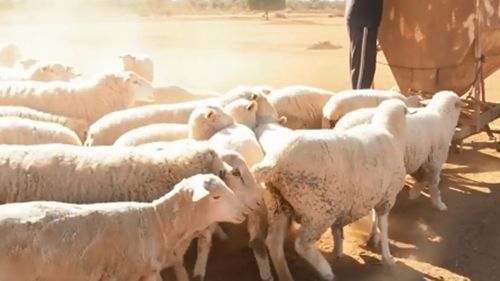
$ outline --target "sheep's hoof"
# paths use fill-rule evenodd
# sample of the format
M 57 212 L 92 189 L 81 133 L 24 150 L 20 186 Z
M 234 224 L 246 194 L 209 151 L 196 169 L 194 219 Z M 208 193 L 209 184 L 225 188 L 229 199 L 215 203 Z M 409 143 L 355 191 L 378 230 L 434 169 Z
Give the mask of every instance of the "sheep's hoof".
M 194 276 L 192 280 L 195 281 L 204 281 L 204 276 L 197 275 L 199 276 Z
M 443 202 L 439 202 L 437 203 L 433 203 L 434 207 L 440 211 L 447 211 L 448 207 L 447 209 L 446 203 L 445 205 Z
M 389 257 L 383 257 L 382 260 L 383 265 L 391 267 L 395 265 L 396 261 L 395 260 L 392 256 L 387 256 Z

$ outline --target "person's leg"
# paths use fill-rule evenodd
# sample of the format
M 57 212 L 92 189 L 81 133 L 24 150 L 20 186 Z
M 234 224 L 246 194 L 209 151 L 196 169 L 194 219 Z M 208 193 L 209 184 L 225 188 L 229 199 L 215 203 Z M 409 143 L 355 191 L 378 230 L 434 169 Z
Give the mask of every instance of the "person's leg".
M 357 85 L 360 68 L 361 56 L 362 41 L 363 35 L 363 27 L 352 23 L 347 23 L 348 33 L 349 33 L 350 45 L 349 64 L 350 62 L 350 74 L 352 86 L 352 89 L 357 89 Z
M 361 86 L 363 89 L 367 88 L 371 88 L 372 83 L 374 78 L 376 67 L 376 58 L 377 54 L 376 47 L 377 41 L 378 27 L 368 27 L 368 32 L 366 40 L 365 59 L 364 64 L 364 68 Z

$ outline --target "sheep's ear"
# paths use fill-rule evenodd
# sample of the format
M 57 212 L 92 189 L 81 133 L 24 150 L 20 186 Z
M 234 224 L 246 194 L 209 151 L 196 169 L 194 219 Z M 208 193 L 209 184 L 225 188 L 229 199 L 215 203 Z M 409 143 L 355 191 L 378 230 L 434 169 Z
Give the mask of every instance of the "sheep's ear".
M 250 97 L 251 100 L 256 100 L 258 96 L 257 94 L 253 93 L 252 93 Z
M 192 202 L 196 202 L 199 201 L 209 195 L 211 193 L 206 189 L 205 185 L 201 186 L 196 188 L 190 189 L 192 191 L 191 200 Z
M 255 107 L 256 109 L 257 103 L 253 100 L 247 105 L 246 109 L 249 111 L 253 110 Z
M 279 124 L 284 125 L 287 123 L 287 117 L 285 116 L 281 116 L 280 118 L 279 116 L 278 122 Z
M 236 177 L 241 177 L 241 173 L 240 169 L 236 168 L 235 168 L 231 170 L 231 174 Z
M 455 105 L 456 108 L 461 108 L 466 106 L 466 103 L 465 103 L 460 100 L 456 102 Z
M 211 118 L 215 117 L 216 113 L 215 110 L 211 109 L 210 109 L 206 111 L 205 114 L 205 119 L 213 119 Z

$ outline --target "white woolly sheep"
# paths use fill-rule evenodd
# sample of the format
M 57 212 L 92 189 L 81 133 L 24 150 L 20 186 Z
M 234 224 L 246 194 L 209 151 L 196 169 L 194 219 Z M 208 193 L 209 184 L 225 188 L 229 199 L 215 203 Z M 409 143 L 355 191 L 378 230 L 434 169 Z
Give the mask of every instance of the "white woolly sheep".
M 232 117 L 235 122 L 246 126 L 251 129 L 255 128 L 257 122 L 256 113 L 258 109 L 258 103 L 254 100 L 238 99 L 228 104 L 223 108 L 226 113 Z
M 245 171 L 238 167 L 233 167 L 223 162 L 219 154 L 206 142 L 196 142 L 191 140 L 191 142 L 175 142 L 167 145 L 139 147 L 116 147 L 102 146 L 90 148 L 62 145 L 6 146 L 0 146 L 0 203 L 39 200 L 50 200 L 74 203 L 85 203 L 123 201 L 149 201 L 159 197 L 184 178 L 201 173 L 211 173 L 220 175 L 250 210 L 255 209 L 257 205 L 255 192 L 260 195 L 260 190 L 244 181 Z M 202 232 L 201 236 L 209 235 Z
M 53 82 L 34 82 L 30 81 L 14 82 L 4 82 L 0 83 L 0 105 L 13 105 L 24 106 L 49 113 L 83 119 L 91 123 L 108 113 L 113 111 L 128 108 L 133 102 L 134 96 L 143 91 L 152 91 L 150 84 L 133 72 L 104 74 L 93 80 L 77 82 L 65 82 L 61 81 Z
M 262 162 L 252 168 L 256 181 L 265 183 L 270 196 L 264 196 L 268 210 L 269 224 L 268 236 L 265 240 L 280 281 L 293 280 L 285 259 L 283 245 L 291 217 L 295 218 L 301 225 L 295 243 L 295 250 L 312 265 L 325 280 L 333 280 L 334 276 L 330 265 L 313 244 L 331 225 L 338 229 L 368 214 L 374 207 L 380 220 L 383 262 L 387 264 L 393 264 L 394 260 L 390 252 L 388 237 L 388 214 L 395 202 L 397 195 L 404 185 L 405 170 L 403 156 L 405 141 L 405 106 L 401 101 L 392 100 L 381 103 L 371 124 L 360 126 L 341 132 L 336 132 L 329 130 L 315 130 L 303 131 L 293 136 L 279 149 L 273 153 L 268 153 Z
M 82 144 L 76 133 L 72 131 L 68 128 L 59 124 L 50 122 L 38 121 L 16 117 L 0 117 L 0 144 L 17 144 L 21 145 L 44 144 L 56 143 L 78 145 Z
M 58 81 L 68 81 L 77 77 L 78 75 L 73 72 L 72 67 L 57 63 L 43 62 L 39 62 L 27 69 L 18 69 L 4 68 L 0 69 L 0 81 L 22 81 L 27 80 L 43 82 Z
M 125 54 L 120 56 L 123 64 L 123 70 L 128 71 L 132 71 L 136 73 L 151 83 L 153 82 L 154 74 L 154 67 L 152 59 L 148 56 L 143 54 Z
M 439 210 L 444 211 L 447 207 L 442 200 L 440 191 L 438 187 L 440 179 L 440 175 L 442 167 L 448 156 L 449 147 L 458 121 L 462 105 L 460 99 L 455 93 L 448 91 L 442 91 L 435 94 L 426 107 L 414 109 L 415 113 L 408 115 L 406 119 L 406 134 L 405 165 L 407 174 L 412 175 L 416 180 L 415 186 L 410 192 L 410 198 L 415 199 L 419 196 L 423 186 L 429 186 L 432 204 Z M 349 113 L 340 119 L 333 131 L 338 131 L 347 130 L 358 125 L 370 123 L 377 109 L 367 108 L 357 110 Z
M 323 89 L 305 86 L 292 86 L 274 90 L 267 96 L 269 101 L 276 109 L 279 116 L 285 116 L 287 121 L 285 126 L 291 129 L 320 129 L 322 125 L 323 108 L 328 101 L 334 94 L 333 92 Z
M 19 48 L 16 43 L 10 42 L 6 42 L 0 45 L 0 66 L 9 67 L 14 67 L 17 61 L 21 60 L 21 53 Z
M 89 125 L 85 120 L 79 119 L 56 115 L 51 114 L 35 110 L 27 107 L 17 106 L 0 106 L 0 117 L 18 117 L 37 121 L 41 121 L 55 123 L 62 125 L 74 131 L 82 142 L 85 140 L 86 135 Z
M 388 99 L 398 99 L 404 102 L 409 107 L 419 107 L 421 99 L 419 96 L 406 97 L 399 93 L 383 90 L 362 89 L 360 90 L 348 90 L 340 92 L 330 98 L 323 108 L 323 113 L 322 128 L 332 128 L 337 121 L 344 115 L 347 113 L 360 108 L 377 107 L 382 102 Z
M 217 98 L 173 104 L 163 104 L 143 106 L 114 112 L 110 113 L 91 125 L 85 145 L 87 146 L 104 145 L 111 145 L 123 134 L 133 129 L 156 123 L 188 123 L 191 114 L 196 107 L 203 105 L 217 104 L 224 106 L 238 99 L 242 98 L 252 100 L 258 97 L 255 90 L 251 88 L 237 88 Z
M 212 105 L 210 106 L 202 106 L 194 110 L 189 120 L 189 138 L 197 140 L 208 140 L 217 150 L 226 149 L 235 151 L 242 155 L 249 167 L 251 167 L 262 160 L 264 155 L 253 131 L 247 127 L 243 125 L 235 123 L 231 116 L 224 112 L 221 106 Z
M 215 93 L 196 91 L 182 87 L 178 85 L 174 84 L 170 84 L 163 86 L 154 88 L 153 97 L 154 101 L 158 103 L 176 103 L 213 98 L 220 96 L 220 93 Z
M 217 222 L 241 223 L 244 219 L 244 207 L 236 196 L 220 179 L 213 175 L 196 175 L 180 182 L 168 193 L 150 203 L 126 202 L 79 205 L 57 202 L 36 202 L 14 203 L 0 206 L 0 231 L 2 238 L 0 245 L 0 279 L 14 281 L 37 280 L 118 280 L 130 281 L 145 280 L 157 281 L 161 279 L 160 273 L 163 268 L 178 265 L 179 259 L 178 244 L 188 244 L 195 233 Z M 187 274 L 184 269 L 184 279 L 177 280 L 188 281 Z
M 172 141 L 177 140 L 184 139 L 188 138 L 189 133 L 189 129 L 188 125 L 184 124 L 168 123 L 157 123 L 134 129 L 124 134 L 116 140 L 113 145 L 118 146 L 137 146 L 143 144 L 157 142 Z

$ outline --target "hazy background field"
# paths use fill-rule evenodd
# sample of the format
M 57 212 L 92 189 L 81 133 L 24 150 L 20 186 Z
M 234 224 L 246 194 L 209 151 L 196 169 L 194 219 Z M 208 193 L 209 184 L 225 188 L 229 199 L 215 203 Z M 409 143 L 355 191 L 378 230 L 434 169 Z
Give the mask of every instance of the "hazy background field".
M 142 52 L 150 55 L 155 63 L 155 85 L 172 82 L 191 88 L 223 92 L 240 85 L 265 84 L 277 87 L 300 84 L 326 88 L 335 91 L 349 88 L 348 70 L 348 42 L 345 24 L 340 10 L 332 8 L 318 9 L 290 9 L 278 12 L 279 17 L 273 12 L 269 21 L 263 20 L 261 12 L 249 12 L 238 6 L 221 9 L 208 8 L 199 10 L 177 5 L 152 9 L 138 1 L 21 0 L 17 1 L 0 1 L 0 41 L 15 41 L 26 56 L 60 61 L 72 65 L 87 77 L 106 71 L 120 68 L 118 56 L 125 52 Z M 388 272 L 377 264 L 378 252 L 361 247 L 368 231 L 366 224 L 362 221 L 349 228 L 346 234 L 346 257 L 336 261 L 331 254 L 332 243 L 328 234 L 318 243 L 333 266 L 340 280 L 481 280 L 490 281 L 499 279 L 500 239 L 500 154 L 495 151 L 495 145 L 482 134 L 468 139 L 462 154 L 452 154 L 445 169 L 442 182 L 443 196 L 450 209 L 446 214 L 433 211 L 426 197 L 409 203 L 404 192 L 391 217 L 391 249 L 400 262 L 394 271 Z M 208 280 L 232 280 L 249 281 L 258 279 L 254 262 L 244 237 L 225 244 L 217 242 L 210 260 Z M 318 280 L 310 268 L 296 256 L 290 243 L 289 253 L 293 271 L 299 281 Z M 387 89 L 395 85 L 389 67 L 378 65 L 375 81 L 376 88 Z M 500 101 L 500 72 L 487 79 L 487 100 Z M 329 41 L 338 48 L 323 50 L 311 50 L 307 48 L 319 41 Z M 377 60 L 385 61 L 381 52 Z

